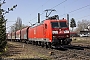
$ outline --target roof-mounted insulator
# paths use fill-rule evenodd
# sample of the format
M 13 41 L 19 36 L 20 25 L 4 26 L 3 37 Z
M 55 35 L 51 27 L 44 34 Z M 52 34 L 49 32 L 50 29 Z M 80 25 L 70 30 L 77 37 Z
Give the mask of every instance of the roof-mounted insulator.
M 64 18 L 63 19 L 64 21 Z
M 47 19 L 54 20 L 52 19 L 59 20 L 59 16 L 57 15 L 55 15 L 51 17 L 47 17 L 49 18 Z

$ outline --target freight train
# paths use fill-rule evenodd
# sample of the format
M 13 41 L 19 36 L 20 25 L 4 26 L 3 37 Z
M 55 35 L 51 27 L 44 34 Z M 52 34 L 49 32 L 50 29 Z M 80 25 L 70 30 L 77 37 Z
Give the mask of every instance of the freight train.
M 52 46 L 57 47 L 58 46 L 69 45 L 71 43 L 72 39 L 70 39 L 70 35 L 69 26 L 67 25 L 68 21 L 69 20 L 67 20 L 63 18 L 64 19 L 60 19 L 59 20 L 58 15 L 54 15 L 56 16 L 49 17 L 45 20 L 43 20 L 43 21 L 32 26 L 28 26 L 28 27 L 22 29 L 15 32 L 9 33 L 8 36 L 8 40 L 17 41 L 28 43 L 29 43 L 42 46 L 42 47 L 46 46 L 47 47 L 54 47 Z

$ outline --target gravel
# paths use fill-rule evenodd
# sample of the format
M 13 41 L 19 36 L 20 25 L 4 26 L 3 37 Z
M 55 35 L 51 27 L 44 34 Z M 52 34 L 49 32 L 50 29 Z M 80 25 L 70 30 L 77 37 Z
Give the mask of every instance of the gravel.
M 49 49 L 43 48 L 40 46 L 39 46 L 28 44 L 17 42 L 12 42 L 8 41 L 8 45 L 7 43 L 8 48 L 6 53 L 1 57 L 4 59 L 27 59 L 25 60 L 33 59 L 31 60 L 35 59 L 39 59 L 40 60 L 40 59 L 45 60 L 90 60 L 90 48 L 89 47 L 90 45 L 81 44 L 77 43 L 72 43 L 72 44 L 77 46 L 78 47 L 82 48 L 84 49 L 80 49 L 72 48 L 74 49 L 68 48 L 67 50 L 55 49 Z

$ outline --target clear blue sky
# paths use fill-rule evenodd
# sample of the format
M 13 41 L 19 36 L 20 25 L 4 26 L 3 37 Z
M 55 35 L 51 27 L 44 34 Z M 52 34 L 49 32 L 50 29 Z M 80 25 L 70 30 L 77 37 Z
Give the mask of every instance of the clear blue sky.
M 41 21 L 45 19 L 45 13 L 44 11 L 45 9 L 49 9 L 52 8 L 56 10 L 56 12 L 52 12 L 52 14 L 50 15 L 58 14 L 60 18 L 60 19 L 65 18 L 66 18 L 66 16 L 67 12 L 70 16 L 70 20 L 71 18 L 75 18 L 76 22 L 82 20 L 83 19 L 90 20 L 90 0 L 6 0 L 6 4 L 5 4 L 1 7 L 4 8 L 6 11 L 8 7 L 11 7 L 16 4 L 18 5 L 16 9 L 13 10 L 15 11 L 12 11 L 8 14 L 5 15 L 8 20 L 9 21 L 16 21 L 17 17 L 20 17 L 22 20 L 23 24 L 28 25 L 30 25 L 29 22 L 33 23 L 37 22 L 37 18 L 35 19 L 33 18 L 37 17 L 37 14 L 38 12 L 42 14 L 43 12 L 44 14 L 42 15 L 41 16 Z M 8 27 L 14 24 L 15 22 L 7 22 L 7 27 Z M 61 2 L 66 1 L 63 3 Z M 63 4 L 60 4 L 61 3 Z M 61 5 L 58 5 L 59 4 Z

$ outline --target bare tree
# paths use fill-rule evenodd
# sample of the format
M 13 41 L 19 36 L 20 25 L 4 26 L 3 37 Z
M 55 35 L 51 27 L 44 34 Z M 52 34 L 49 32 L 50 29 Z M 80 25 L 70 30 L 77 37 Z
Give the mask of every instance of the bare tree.
M 19 17 L 17 17 L 17 19 L 16 23 L 12 25 L 10 30 L 12 31 L 10 32 L 13 32 L 21 29 L 27 27 L 26 25 L 22 24 L 22 19 Z
M 90 25 L 90 20 L 81 20 L 83 21 L 78 21 L 77 24 L 76 32 L 83 31 L 83 30 L 88 28 L 88 25 Z
M 13 31 L 14 33 L 15 29 L 12 25 L 11 30 L 12 33 Z
M 18 17 L 16 22 L 15 25 L 15 29 L 16 31 L 22 28 L 22 19 L 19 17 Z

